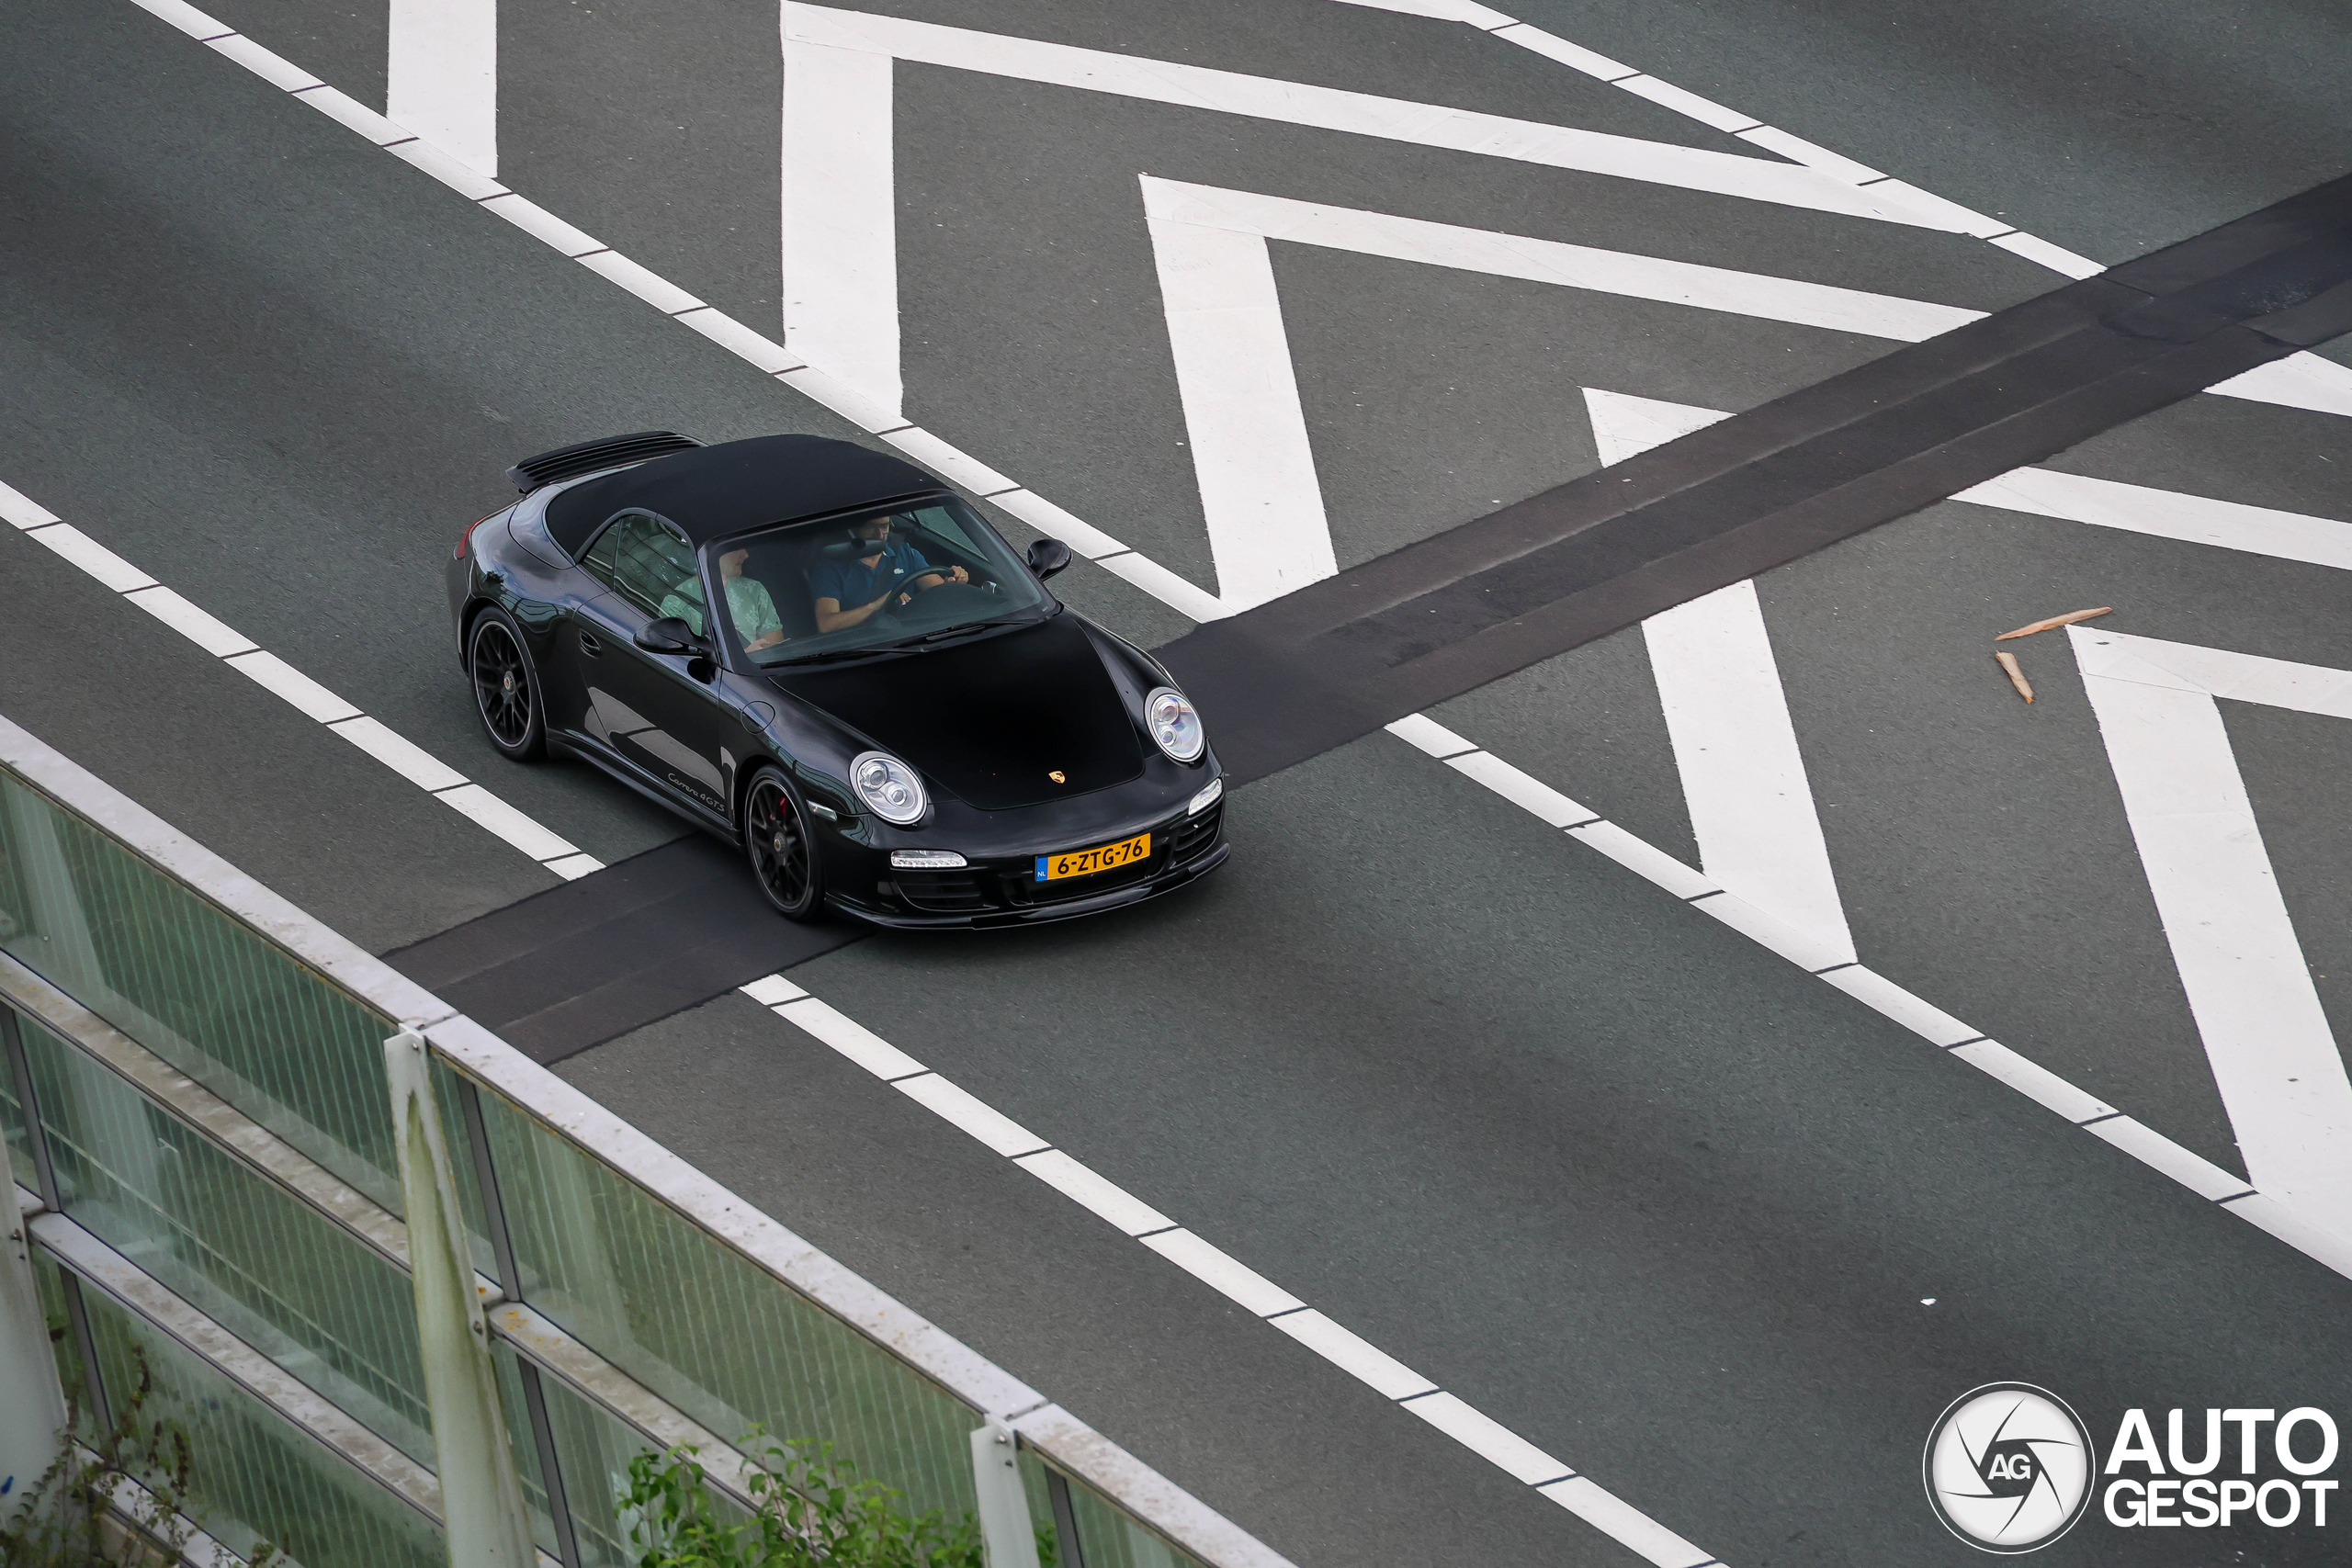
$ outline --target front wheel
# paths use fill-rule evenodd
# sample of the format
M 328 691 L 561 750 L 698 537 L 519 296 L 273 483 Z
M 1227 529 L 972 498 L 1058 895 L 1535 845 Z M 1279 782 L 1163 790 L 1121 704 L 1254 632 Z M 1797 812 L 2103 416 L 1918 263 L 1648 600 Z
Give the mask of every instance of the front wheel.
M 519 628 L 504 610 L 492 606 L 480 613 L 469 634 L 467 665 L 475 694 L 479 715 L 494 744 L 509 760 L 533 761 L 545 754 L 546 735 L 539 683 Z
M 821 876 L 808 819 L 798 807 L 781 773 L 773 767 L 762 767 L 746 792 L 742 823 L 745 846 L 754 877 L 770 904 L 785 918 L 807 921 L 817 917 L 821 896 Z

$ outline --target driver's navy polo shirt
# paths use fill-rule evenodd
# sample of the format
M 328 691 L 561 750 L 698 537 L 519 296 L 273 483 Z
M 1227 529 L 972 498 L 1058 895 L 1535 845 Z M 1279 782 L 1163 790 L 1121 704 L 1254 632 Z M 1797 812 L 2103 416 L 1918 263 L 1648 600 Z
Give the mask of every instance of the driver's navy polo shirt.
M 915 547 L 893 539 L 871 569 L 858 559 L 820 561 L 808 576 L 812 601 L 831 597 L 842 610 L 860 608 L 881 595 L 888 585 L 908 583 L 933 568 Z

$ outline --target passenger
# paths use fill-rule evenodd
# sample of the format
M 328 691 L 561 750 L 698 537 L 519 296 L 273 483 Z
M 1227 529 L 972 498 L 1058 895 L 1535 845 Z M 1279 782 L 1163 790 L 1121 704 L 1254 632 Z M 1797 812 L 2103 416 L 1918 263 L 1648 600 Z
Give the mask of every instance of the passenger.
M 750 550 L 739 549 L 723 554 L 718 559 L 734 628 L 747 651 L 755 651 L 777 646 L 786 640 L 776 608 L 767 587 L 760 580 L 743 574 Z
M 779 616 L 767 588 L 759 580 L 742 575 L 749 550 L 730 551 L 719 558 L 723 581 L 736 630 L 745 640 L 746 650 L 760 650 L 786 641 Z M 692 577 L 679 581 L 656 608 L 657 616 L 682 619 L 698 638 L 706 633 L 705 605 L 699 585 Z
M 860 626 L 895 596 L 901 605 L 912 599 L 911 590 L 929 589 L 944 581 L 969 582 L 968 571 L 959 564 L 941 572 L 912 546 L 889 539 L 892 518 L 886 515 L 863 521 L 855 526 L 855 537 L 866 542 L 872 553 L 849 560 L 827 559 L 819 561 L 809 575 L 815 621 L 820 634 Z

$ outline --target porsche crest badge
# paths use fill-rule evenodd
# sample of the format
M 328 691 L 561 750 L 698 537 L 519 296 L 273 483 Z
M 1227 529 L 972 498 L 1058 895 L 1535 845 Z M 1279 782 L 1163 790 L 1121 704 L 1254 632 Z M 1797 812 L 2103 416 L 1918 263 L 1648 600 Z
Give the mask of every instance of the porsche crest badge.
M 1059 784 L 1067 783 L 1066 773 L 1059 770 L 1049 771 L 1048 776 L 1053 783 Z

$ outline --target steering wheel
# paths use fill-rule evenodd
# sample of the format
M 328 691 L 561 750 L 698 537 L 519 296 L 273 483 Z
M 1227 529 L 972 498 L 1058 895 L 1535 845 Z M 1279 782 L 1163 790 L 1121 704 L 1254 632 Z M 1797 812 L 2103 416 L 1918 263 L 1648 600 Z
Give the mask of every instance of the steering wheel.
M 992 595 L 998 591 L 995 583 L 974 581 L 959 581 L 951 574 L 953 568 L 930 567 L 924 570 L 921 576 L 936 576 L 939 581 L 927 586 L 920 586 L 910 583 L 892 593 L 892 602 L 888 607 L 888 613 L 896 617 L 911 617 L 921 607 L 921 597 L 939 592 L 959 590 L 965 592 Z M 900 591 L 912 596 L 907 604 L 901 605 L 895 602 Z M 948 600 L 960 600 L 959 593 L 947 592 Z

